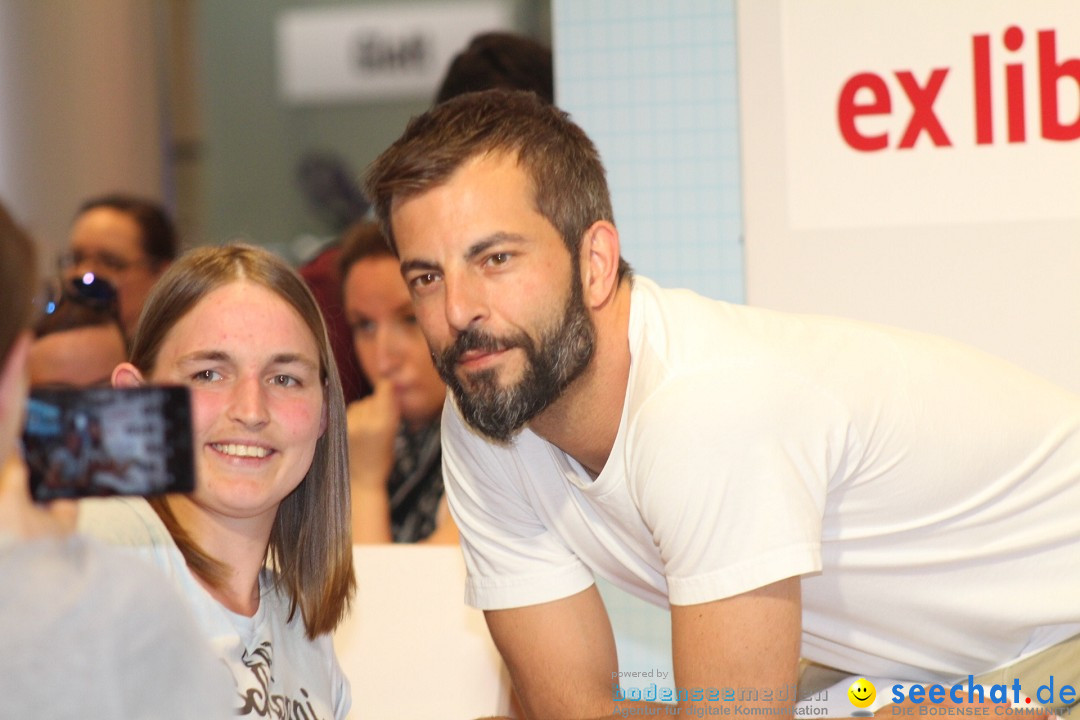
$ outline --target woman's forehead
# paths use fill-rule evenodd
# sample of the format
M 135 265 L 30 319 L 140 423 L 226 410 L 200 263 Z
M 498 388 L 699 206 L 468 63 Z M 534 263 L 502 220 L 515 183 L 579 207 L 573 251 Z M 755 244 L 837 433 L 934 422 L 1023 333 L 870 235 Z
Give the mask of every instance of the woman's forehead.
M 165 337 L 162 350 L 169 348 L 176 352 L 187 352 L 195 346 L 219 346 L 231 348 L 231 353 L 266 355 L 298 355 L 307 356 L 321 367 L 323 354 L 316 335 L 298 310 L 281 294 L 261 284 L 243 278 L 224 284 L 210 291 L 194 304 L 189 311 L 176 321 Z

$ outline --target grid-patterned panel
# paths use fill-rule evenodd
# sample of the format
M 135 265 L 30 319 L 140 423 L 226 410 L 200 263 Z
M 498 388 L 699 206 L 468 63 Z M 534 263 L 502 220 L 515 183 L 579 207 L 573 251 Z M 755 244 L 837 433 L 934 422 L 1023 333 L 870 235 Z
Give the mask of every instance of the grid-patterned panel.
M 668 287 L 688 287 L 713 298 L 742 301 L 744 295 L 734 3 L 730 0 L 554 0 L 554 26 L 557 100 L 597 143 L 607 168 L 624 255 L 639 272 Z

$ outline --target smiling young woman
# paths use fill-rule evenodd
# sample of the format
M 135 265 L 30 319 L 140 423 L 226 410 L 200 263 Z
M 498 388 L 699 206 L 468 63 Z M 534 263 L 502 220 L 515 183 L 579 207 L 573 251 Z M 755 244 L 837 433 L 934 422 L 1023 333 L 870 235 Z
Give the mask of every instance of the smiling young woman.
M 89 531 L 114 543 L 131 546 L 163 568 L 188 598 L 201 625 L 234 673 L 240 712 L 257 712 L 261 705 L 297 707 L 320 717 L 345 717 L 350 703 L 348 684 L 335 660 L 329 634 L 346 612 L 353 585 L 343 396 L 321 316 L 308 288 L 283 261 L 261 249 L 239 245 L 193 251 L 173 265 L 152 292 L 133 341 L 131 360 L 113 373 L 114 385 L 183 384 L 191 389 L 197 484 L 193 494 L 87 503 L 81 523 Z

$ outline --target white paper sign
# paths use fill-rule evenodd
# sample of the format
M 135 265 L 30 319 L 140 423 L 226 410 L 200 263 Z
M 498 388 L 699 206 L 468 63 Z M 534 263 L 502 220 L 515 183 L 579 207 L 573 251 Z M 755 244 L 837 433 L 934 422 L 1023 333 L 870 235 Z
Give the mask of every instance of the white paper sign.
M 1080 4 L 1072 0 L 1045 0 L 1039 3 L 1004 0 L 913 0 L 906 2 L 875 0 L 784 0 L 782 7 L 784 94 L 790 220 L 796 229 L 1080 217 L 1080 11 Z
M 299 104 L 432 96 L 454 55 L 466 46 L 470 39 L 480 32 L 509 29 L 511 25 L 510 9 L 502 0 L 463 0 L 454 2 L 302 8 L 285 11 L 277 19 L 277 30 L 280 94 L 287 102 Z

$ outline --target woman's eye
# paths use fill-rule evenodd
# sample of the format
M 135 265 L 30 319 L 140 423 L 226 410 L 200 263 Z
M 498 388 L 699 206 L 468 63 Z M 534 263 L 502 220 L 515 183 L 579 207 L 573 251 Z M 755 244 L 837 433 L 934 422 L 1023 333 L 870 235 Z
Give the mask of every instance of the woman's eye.
M 373 322 L 366 320 L 358 321 L 352 324 L 352 330 L 354 335 L 359 335 L 364 336 L 373 334 L 375 329 L 375 325 Z
M 286 387 L 292 387 L 300 384 L 298 379 L 292 376 L 283 374 L 280 374 L 273 376 L 272 381 L 275 385 Z

